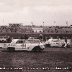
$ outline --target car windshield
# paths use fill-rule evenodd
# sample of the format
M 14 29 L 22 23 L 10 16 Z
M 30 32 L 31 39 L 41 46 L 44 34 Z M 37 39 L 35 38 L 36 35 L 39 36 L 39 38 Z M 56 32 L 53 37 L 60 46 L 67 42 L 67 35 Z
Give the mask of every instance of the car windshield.
M 26 43 L 40 43 L 40 40 L 36 39 L 37 40 L 33 39 L 35 40 L 27 40 Z
M 24 43 L 26 41 L 24 39 L 20 39 L 15 43 Z
M 15 43 L 23 43 L 23 40 L 19 40 Z

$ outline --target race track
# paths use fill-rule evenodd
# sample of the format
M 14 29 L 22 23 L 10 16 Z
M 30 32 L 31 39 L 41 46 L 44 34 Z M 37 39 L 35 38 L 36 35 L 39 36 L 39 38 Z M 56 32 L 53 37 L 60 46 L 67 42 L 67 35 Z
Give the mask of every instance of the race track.
M 24 51 L 18 52 L 20 51 L 16 52 L 6 52 L 8 51 L 2 52 L 1 50 L 0 55 L 0 72 L 72 72 L 72 49 L 70 48 L 65 48 L 67 49 L 63 48 L 45 48 L 43 52 L 28 52 Z

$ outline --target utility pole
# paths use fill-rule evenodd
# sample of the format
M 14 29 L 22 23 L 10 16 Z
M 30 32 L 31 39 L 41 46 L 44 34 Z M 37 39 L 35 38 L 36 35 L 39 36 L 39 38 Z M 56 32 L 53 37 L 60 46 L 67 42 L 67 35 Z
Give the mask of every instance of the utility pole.
M 68 26 L 68 21 L 66 21 L 66 25 Z
M 3 25 L 4 23 L 4 17 L 3 19 Z
M 31 22 L 32 27 L 33 26 L 33 22 Z
M 54 21 L 54 26 L 56 23 L 56 21 Z
M 45 23 L 43 20 L 43 26 L 44 28 L 44 23 Z

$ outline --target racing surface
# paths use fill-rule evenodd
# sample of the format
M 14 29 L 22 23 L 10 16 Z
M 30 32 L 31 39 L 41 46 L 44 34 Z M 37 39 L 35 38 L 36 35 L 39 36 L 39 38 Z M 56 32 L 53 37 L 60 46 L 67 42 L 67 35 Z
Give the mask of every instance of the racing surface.
M 72 48 L 45 48 L 43 52 L 34 52 L 20 51 L 14 52 L 0 51 L 0 72 L 72 72 Z

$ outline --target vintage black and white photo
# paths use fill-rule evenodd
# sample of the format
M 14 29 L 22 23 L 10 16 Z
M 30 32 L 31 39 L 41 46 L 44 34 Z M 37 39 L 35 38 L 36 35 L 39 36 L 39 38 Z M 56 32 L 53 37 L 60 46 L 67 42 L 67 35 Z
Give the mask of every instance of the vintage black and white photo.
M 0 72 L 72 72 L 72 0 L 0 0 Z

